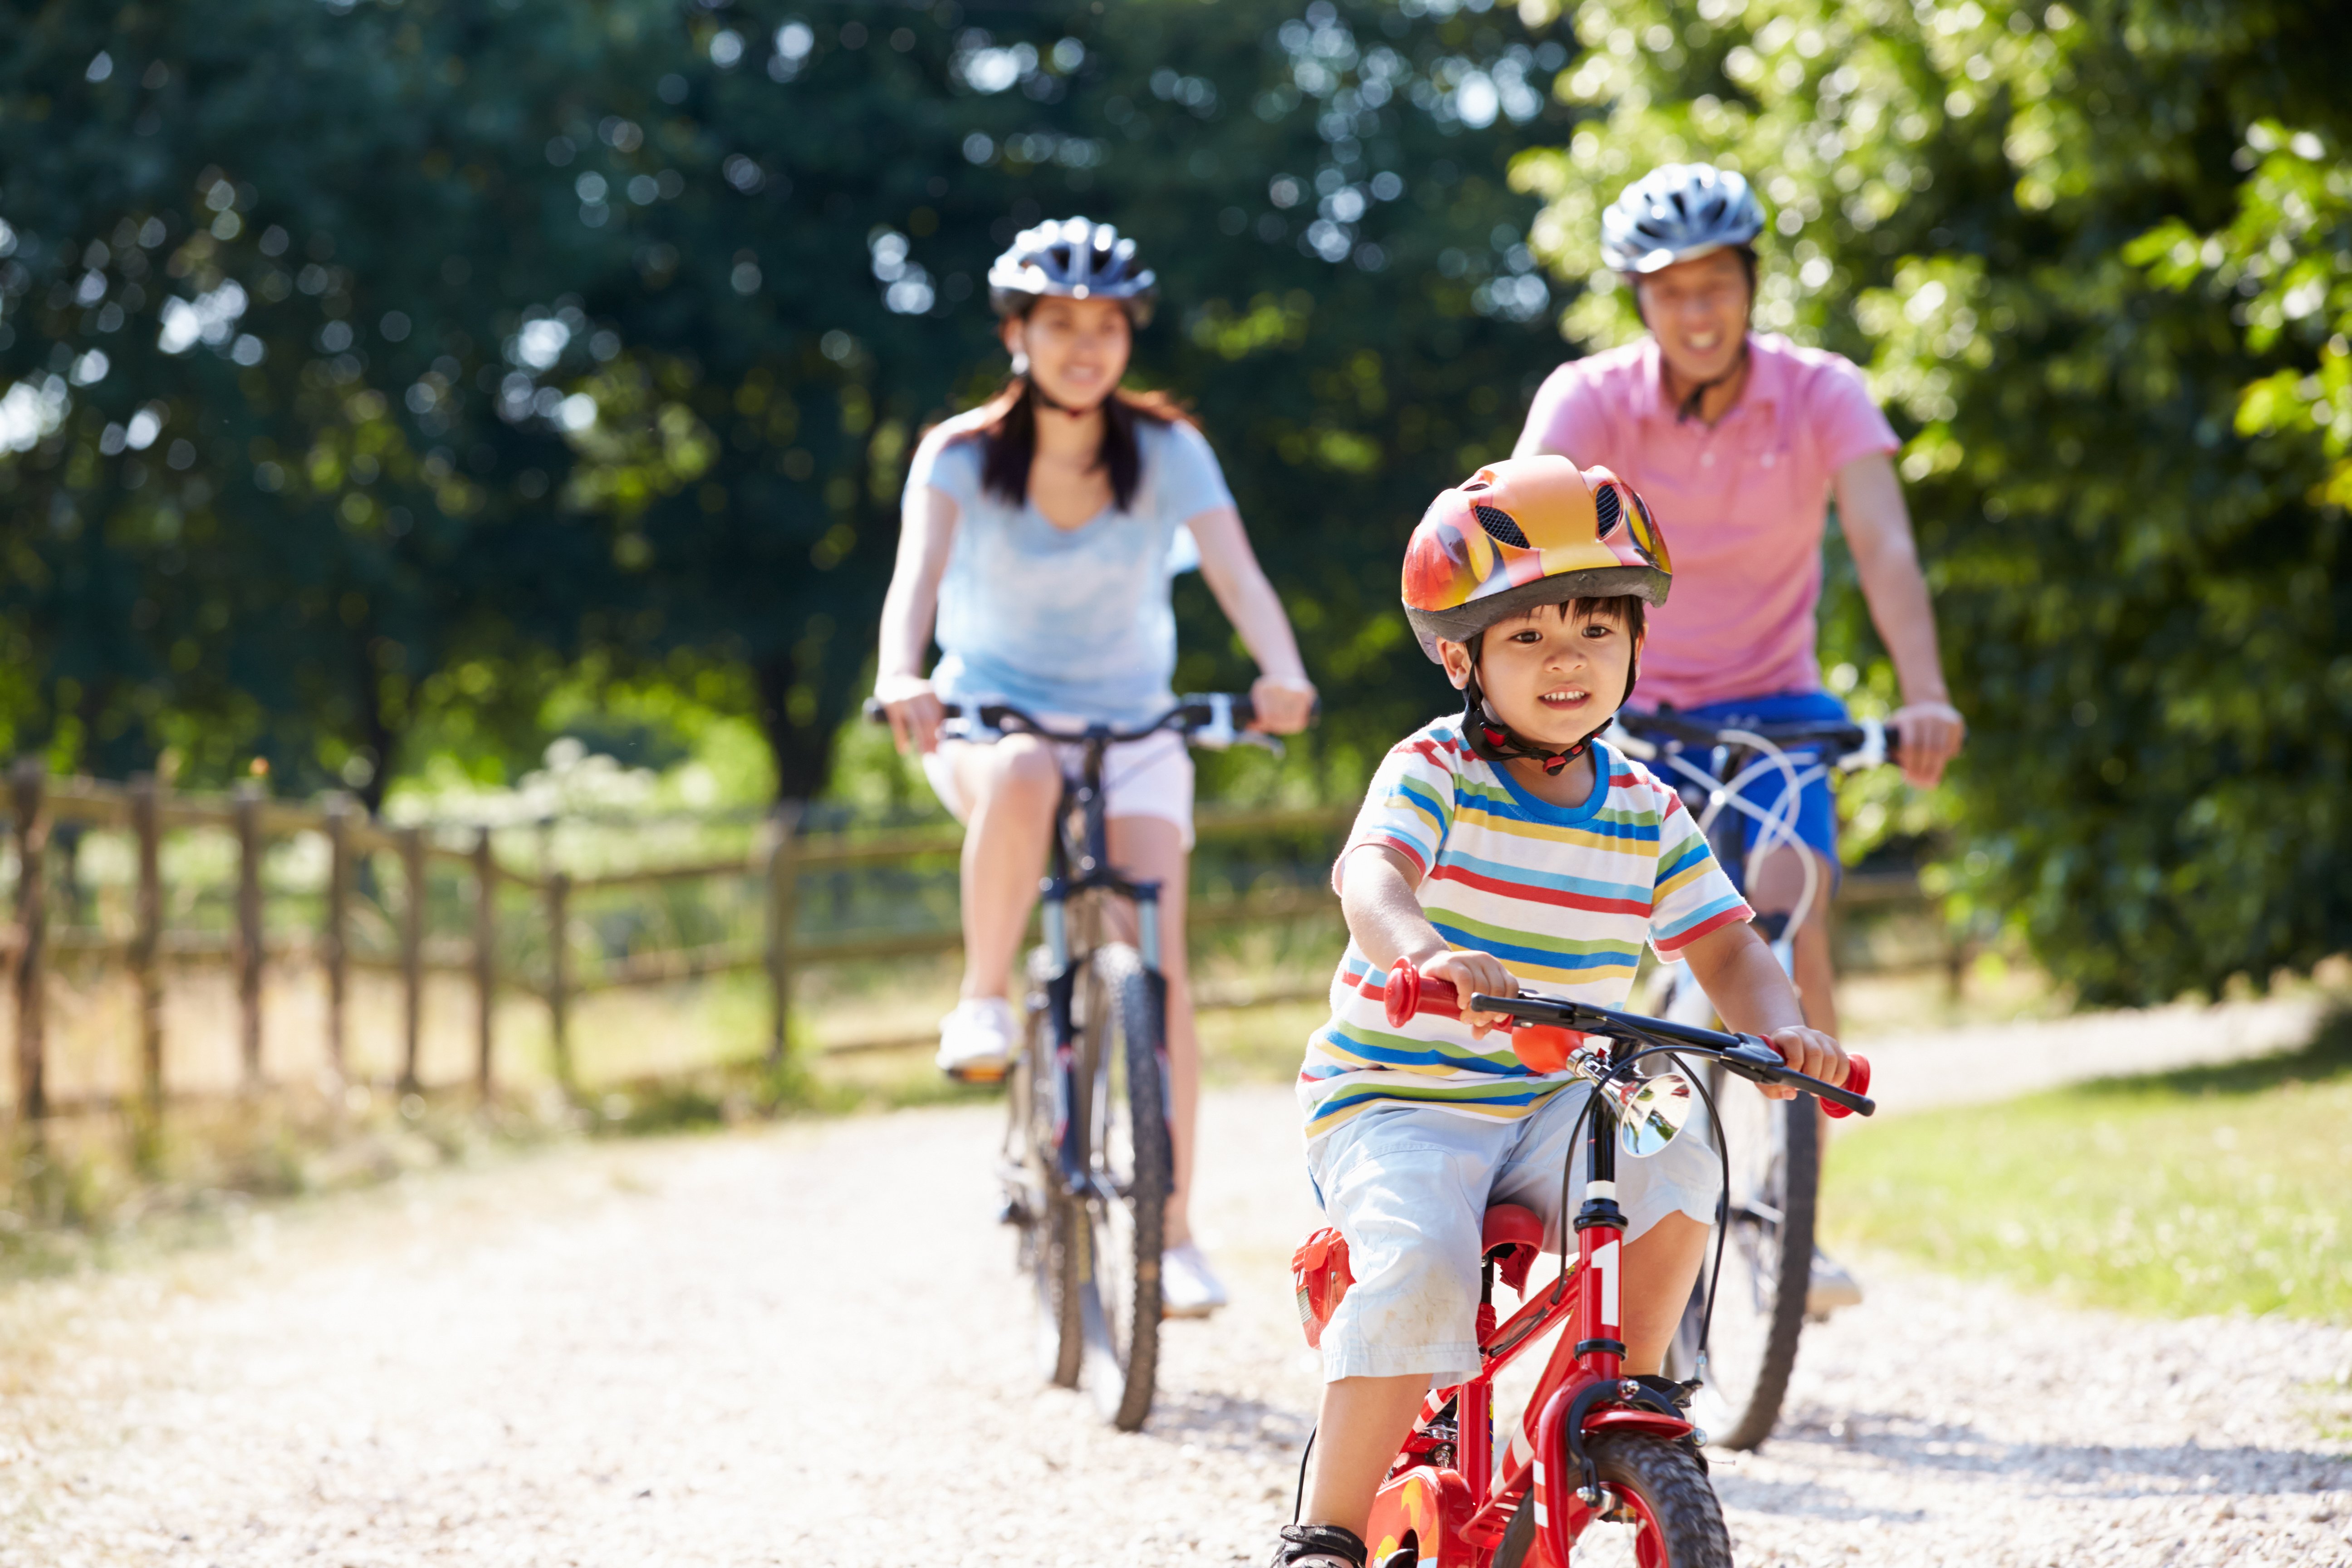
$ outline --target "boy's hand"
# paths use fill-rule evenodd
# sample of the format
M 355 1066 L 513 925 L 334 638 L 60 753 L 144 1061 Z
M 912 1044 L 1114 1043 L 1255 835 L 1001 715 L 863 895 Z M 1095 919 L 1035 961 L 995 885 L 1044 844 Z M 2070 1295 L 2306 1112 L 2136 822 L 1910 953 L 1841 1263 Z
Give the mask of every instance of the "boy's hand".
M 1470 1027 L 1475 1037 L 1481 1037 L 1494 1027 L 1509 1021 L 1509 1015 L 1473 1011 L 1468 1001 L 1475 993 L 1508 998 L 1518 994 L 1520 988 L 1515 976 L 1495 957 L 1473 951 L 1446 950 L 1414 963 L 1423 976 L 1453 984 L 1462 1000 L 1461 1021 Z
M 1776 1031 L 1767 1038 L 1790 1068 L 1834 1086 L 1843 1086 L 1850 1068 L 1846 1052 L 1834 1037 L 1807 1026 L 1789 1026 Z M 1759 1087 L 1766 1097 L 1777 1100 L 1792 1099 L 1801 1091 L 1790 1086 Z

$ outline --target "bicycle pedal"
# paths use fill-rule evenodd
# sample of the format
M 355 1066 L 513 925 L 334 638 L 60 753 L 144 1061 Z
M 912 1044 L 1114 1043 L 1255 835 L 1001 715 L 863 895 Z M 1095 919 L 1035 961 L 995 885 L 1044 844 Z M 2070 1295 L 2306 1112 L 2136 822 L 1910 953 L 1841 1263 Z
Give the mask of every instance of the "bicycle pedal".
M 1025 1205 L 1019 1197 L 1008 1195 L 1001 1201 L 996 1218 L 997 1224 L 1013 1226 L 1025 1226 L 1030 1224 L 1030 1217 Z

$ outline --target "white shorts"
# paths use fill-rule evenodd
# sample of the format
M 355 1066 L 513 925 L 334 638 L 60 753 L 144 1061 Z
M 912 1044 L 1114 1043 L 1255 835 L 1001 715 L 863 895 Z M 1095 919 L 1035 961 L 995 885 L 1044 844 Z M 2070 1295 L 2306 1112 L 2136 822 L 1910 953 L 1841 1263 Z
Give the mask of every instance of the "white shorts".
M 1104 790 L 1107 819 L 1139 816 L 1160 818 L 1179 827 L 1186 849 L 1193 844 L 1194 766 L 1183 738 L 1171 731 L 1160 731 L 1140 741 L 1110 744 L 1104 758 Z M 957 790 L 952 760 L 958 750 L 978 742 L 945 741 L 921 759 L 925 777 L 940 803 L 961 822 L 969 820 L 970 809 Z M 1058 742 L 1052 746 L 1066 776 L 1075 776 L 1083 765 L 1085 746 Z
M 1553 1094 L 1528 1117 L 1505 1121 L 1396 1102 L 1364 1110 L 1308 1146 L 1309 1170 L 1327 1217 L 1346 1237 L 1354 1280 L 1320 1339 L 1325 1379 L 1429 1373 L 1437 1387 L 1460 1383 L 1480 1368 L 1475 1326 L 1480 1282 L 1480 1243 L 1486 1208 L 1499 1202 L 1524 1205 L 1545 1221 L 1552 1251 L 1559 1247 L 1562 1183 L 1569 1139 L 1591 1089 L 1576 1082 Z M 1615 1180 L 1630 1242 L 1676 1211 L 1711 1226 L 1720 1186 L 1720 1168 L 1703 1125 L 1694 1124 L 1657 1153 L 1639 1159 L 1618 1153 Z M 1580 1149 L 1570 1213 L 1581 1203 L 1584 1157 Z

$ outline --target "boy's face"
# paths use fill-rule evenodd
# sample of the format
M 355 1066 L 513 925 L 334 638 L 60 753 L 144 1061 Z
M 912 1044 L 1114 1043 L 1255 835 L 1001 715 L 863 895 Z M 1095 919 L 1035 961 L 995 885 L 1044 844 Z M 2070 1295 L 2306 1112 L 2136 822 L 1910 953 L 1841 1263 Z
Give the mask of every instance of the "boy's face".
M 1637 644 L 1619 621 L 1588 613 L 1580 603 L 1565 612 L 1559 605 L 1542 605 L 1498 623 L 1486 631 L 1476 672 L 1490 708 L 1504 723 L 1533 742 L 1562 749 L 1601 727 L 1622 704 Z M 1441 641 L 1439 647 L 1449 679 L 1458 690 L 1465 687 L 1472 675 L 1470 650 L 1466 645 Z

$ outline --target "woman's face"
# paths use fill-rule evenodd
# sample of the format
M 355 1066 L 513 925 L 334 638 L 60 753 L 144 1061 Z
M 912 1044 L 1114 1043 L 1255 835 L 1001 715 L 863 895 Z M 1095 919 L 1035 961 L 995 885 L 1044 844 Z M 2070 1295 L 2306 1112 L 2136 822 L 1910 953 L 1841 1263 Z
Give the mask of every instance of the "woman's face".
M 1027 355 L 1031 378 L 1055 403 L 1082 411 L 1097 406 L 1116 388 L 1126 372 L 1131 346 L 1131 326 L 1126 308 L 1119 301 L 1099 299 L 1077 300 L 1048 296 L 1024 316 L 1009 319 L 1003 325 L 1003 341 L 1010 353 Z

